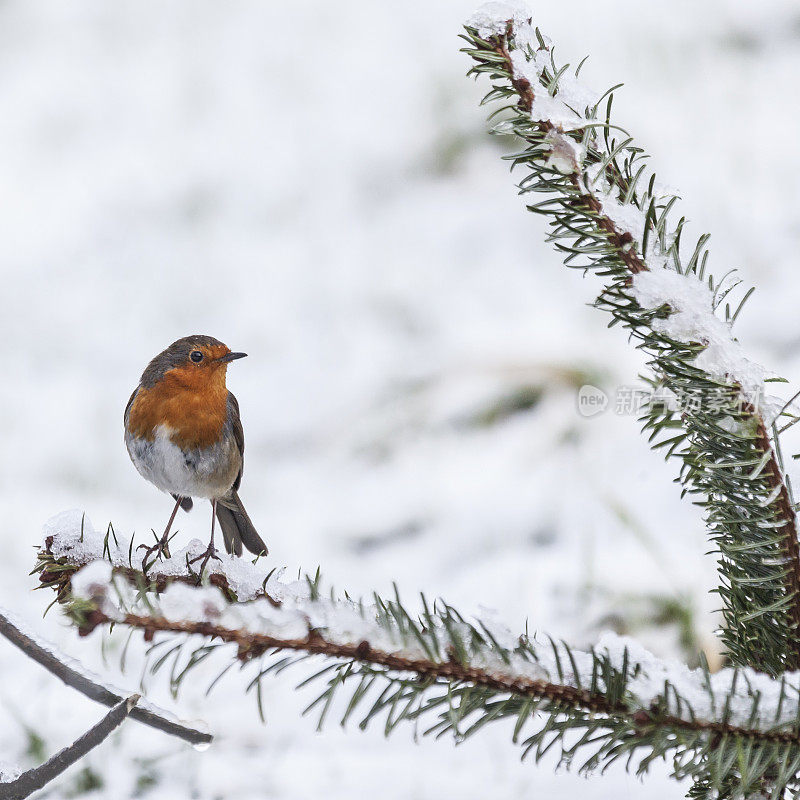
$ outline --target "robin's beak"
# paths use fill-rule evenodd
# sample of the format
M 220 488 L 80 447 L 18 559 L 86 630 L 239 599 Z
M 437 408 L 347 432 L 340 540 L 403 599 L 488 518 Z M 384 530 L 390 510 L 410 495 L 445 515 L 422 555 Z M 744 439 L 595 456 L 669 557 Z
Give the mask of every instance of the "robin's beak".
M 243 358 L 247 356 L 247 354 L 242 352 L 231 352 L 217 359 L 218 362 L 223 363 L 228 363 L 235 360 Z

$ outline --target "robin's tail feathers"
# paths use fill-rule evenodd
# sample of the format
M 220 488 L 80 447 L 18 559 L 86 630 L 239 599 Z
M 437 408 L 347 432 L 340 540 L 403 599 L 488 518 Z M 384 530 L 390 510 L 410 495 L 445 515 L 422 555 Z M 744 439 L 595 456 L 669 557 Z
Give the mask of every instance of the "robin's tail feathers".
M 193 501 L 191 497 L 181 497 L 173 493 L 172 492 L 172 496 L 176 501 L 179 501 L 182 509 L 187 512 L 191 510 L 193 506 Z
M 242 554 L 243 545 L 252 553 L 256 555 L 268 554 L 267 547 L 257 532 L 244 507 L 237 493 L 233 491 L 230 495 L 216 504 L 216 515 L 221 527 L 224 541 L 227 552 L 238 556 Z

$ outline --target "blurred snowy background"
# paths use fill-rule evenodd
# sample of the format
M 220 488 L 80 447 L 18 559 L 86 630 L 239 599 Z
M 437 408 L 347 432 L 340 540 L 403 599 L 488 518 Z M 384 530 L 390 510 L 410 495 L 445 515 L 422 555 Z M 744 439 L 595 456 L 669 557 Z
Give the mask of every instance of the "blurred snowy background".
M 1 0 L 0 12 L 0 335 L 6 344 L 0 388 L 0 499 L 3 519 L 0 599 L 64 649 L 125 686 L 136 687 L 142 647 L 137 638 L 130 670 L 118 675 L 118 638 L 104 667 L 98 633 L 81 642 L 66 628 L 28 574 L 45 519 L 77 505 L 102 529 L 109 520 L 124 534 L 162 528 L 172 503 L 136 475 L 122 443 L 122 410 L 148 358 L 182 335 L 208 332 L 251 357 L 230 369 L 229 382 L 241 405 L 248 445 L 242 496 L 279 565 L 294 573 L 321 565 L 328 580 L 355 593 L 399 585 L 407 600 L 422 589 L 468 611 L 491 607 L 506 621 L 586 644 L 607 628 L 636 635 L 658 653 L 687 659 L 701 647 L 714 654 L 714 566 L 697 511 L 679 498 L 674 469 L 648 450 L 634 419 L 611 412 L 586 420 L 576 413 L 576 389 L 586 381 L 607 390 L 635 383 L 641 361 L 588 305 L 598 285 L 566 270 L 542 240 L 543 224 L 522 208 L 501 158 L 505 142 L 485 136 L 486 123 L 456 35 L 473 6 L 464 0 L 395 3 L 117 2 Z M 800 13 L 795 2 L 574 2 L 538 4 L 535 17 L 565 60 L 592 54 L 582 76 L 596 89 L 624 80 L 615 116 L 652 153 L 661 181 L 680 188 L 694 235 L 710 229 L 715 273 L 735 267 L 758 288 L 736 328 L 751 356 L 800 385 L 800 283 L 798 275 L 800 156 L 797 143 Z M 314 694 L 294 692 L 300 669 L 267 684 L 267 725 L 232 673 L 207 700 L 200 679 L 174 704 L 156 679 L 147 694 L 184 717 L 206 719 L 218 741 L 203 754 L 132 722 L 49 791 L 47 797 L 148 798 L 512 798 L 679 798 L 686 792 L 657 770 L 643 784 L 618 769 L 591 781 L 521 762 L 508 728 L 498 727 L 455 749 L 450 741 L 413 743 L 413 730 L 401 728 L 391 741 L 330 724 L 322 734 L 299 712 Z M 0 759 L 26 766 L 66 744 L 100 716 L 103 710 L 59 684 L 0 641 Z M 209 513 L 203 506 L 179 518 L 180 540 L 208 535 Z

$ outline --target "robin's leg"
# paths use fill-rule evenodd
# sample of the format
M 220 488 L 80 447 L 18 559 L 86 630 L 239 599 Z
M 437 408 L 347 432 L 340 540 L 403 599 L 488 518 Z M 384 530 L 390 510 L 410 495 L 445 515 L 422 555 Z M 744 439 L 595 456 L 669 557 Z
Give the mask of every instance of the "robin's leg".
M 165 531 L 159 540 L 158 538 L 154 545 L 150 546 L 142 544 L 136 549 L 144 549 L 145 551 L 142 563 L 142 570 L 145 574 L 149 568 L 162 554 L 169 558 L 169 533 L 183 498 L 178 496 L 176 503 L 170 516 Z M 153 555 L 154 552 L 156 555 L 154 560 L 148 563 L 148 559 Z
M 221 561 L 214 546 L 214 540 L 216 516 L 216 508 L 217 500 L 211 499 L 212 513 L 211 537 L 209 546 L 205 552 L 191 560 L 187 563 L 191 564 L 202 560 L 199 571 L 201 577 L 208 562 L 211 558 Z

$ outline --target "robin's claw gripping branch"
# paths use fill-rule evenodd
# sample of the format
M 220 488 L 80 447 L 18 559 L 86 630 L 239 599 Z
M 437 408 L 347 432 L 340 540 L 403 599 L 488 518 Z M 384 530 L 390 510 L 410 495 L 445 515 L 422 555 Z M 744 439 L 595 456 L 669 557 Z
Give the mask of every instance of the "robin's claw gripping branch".
M 136 550 L 144 550 L 144 554 L 142 560 L 142 572 L 146 574 L 149 569 L 157 560 L 170 557 L 169 547 L 170 537 L 170 531 L 179 507 L 181 508 L 185 499 L 177 496 L 175 505 L 169 519 L 165 530 L 160 538 L 156 536 L 156 541 L 154 545 L 150 545 L 140 544 Z

